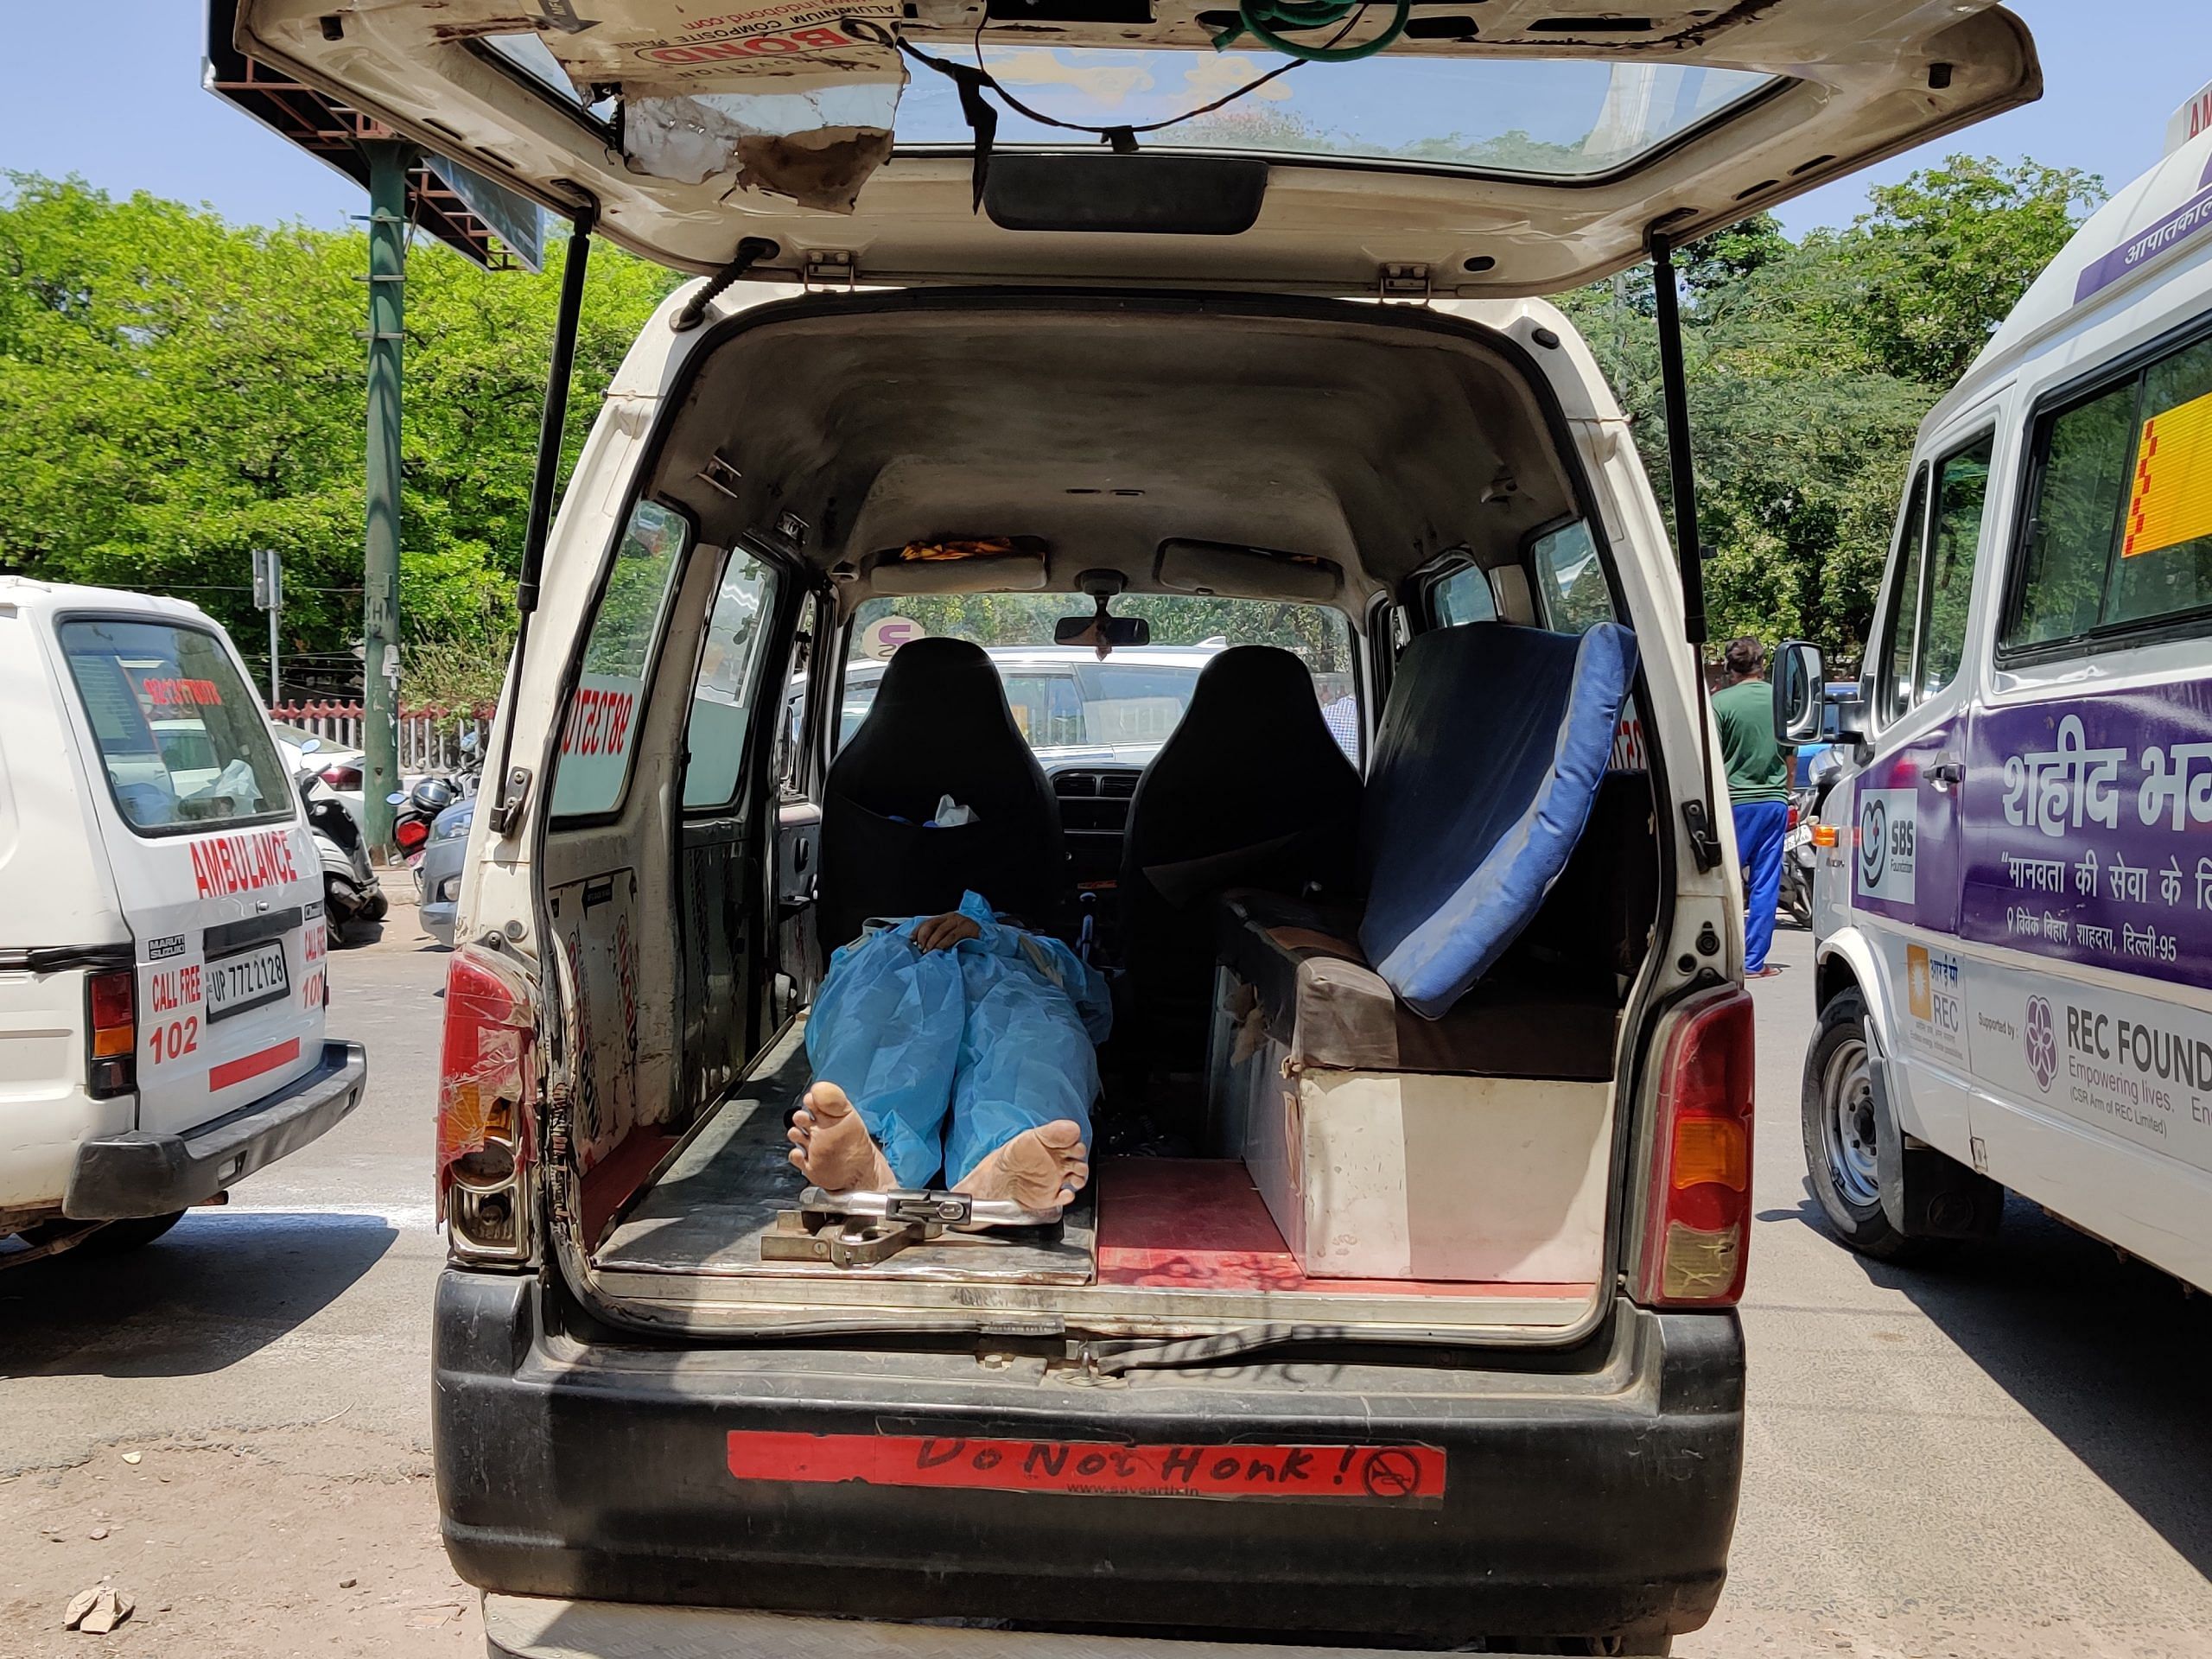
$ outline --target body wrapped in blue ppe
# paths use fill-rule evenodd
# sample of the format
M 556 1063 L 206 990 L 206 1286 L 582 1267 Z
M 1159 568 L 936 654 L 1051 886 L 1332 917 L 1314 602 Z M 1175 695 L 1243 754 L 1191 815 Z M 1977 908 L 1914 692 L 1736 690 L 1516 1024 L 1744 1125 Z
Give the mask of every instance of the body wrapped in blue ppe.
M 1100 1089 L 1095 1048 L 1111 1030 L 1111 1000 L 1104 978 L 1061 943 L 999 922 L 982 897 L 970 890 L 958 909 L 981 926 L 980 937 L 927 952 L 912 942 L 923 916 L 863 937 L 836 951 L 807 1022 L 805 1040 L 815 1079 L 836 1084 L 849 1096 L 902 1189 L 958 1183 L 991 1153 L 1027 1130 L 1061 1119 L 1074 1121 L 1090 1139 L 1090 1109 Z

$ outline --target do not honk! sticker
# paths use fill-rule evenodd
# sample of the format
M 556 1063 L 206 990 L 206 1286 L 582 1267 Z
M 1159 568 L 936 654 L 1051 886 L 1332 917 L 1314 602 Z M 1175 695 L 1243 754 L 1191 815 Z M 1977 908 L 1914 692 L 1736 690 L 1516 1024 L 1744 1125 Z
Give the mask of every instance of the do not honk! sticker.
M 1052 1493 L 1083 1496 L 1174 1497 L 1426 1504 L 1440 1502 L 1446 1490 L 1446 1459 L 1442 1449 L 1421 1445 L 1313 1445 L 1130 1444 L 1066 1440 L 732 1431 L 728 1437 L 728 1470 L 737 1479 Z

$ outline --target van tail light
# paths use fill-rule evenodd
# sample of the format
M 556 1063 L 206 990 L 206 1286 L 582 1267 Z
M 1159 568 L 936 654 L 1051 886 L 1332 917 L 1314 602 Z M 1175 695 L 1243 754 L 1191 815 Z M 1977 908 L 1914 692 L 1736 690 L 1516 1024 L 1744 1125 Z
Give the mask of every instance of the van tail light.
M 1752 1001 L 1740 987 L 1719 987 L 1691 997 L 1673 1014 L 1658 1075 L 1657 1107 L 1641 1257 L 1634 1280 L 1637 1301 L 1661 1307 L 1720 1307 L 1737 1303 L 1745 1282 L 1751 1208 L 1754 1051 Z
M 429 824 L 420 818 L 406 818 L 398 823 L 394 830 L 395 840 L 404 850 L 411 850 L 428 840 L 430 833 Z
M 478 945 L 464 944 L 449 957 L 437 1106 L 436 1203 L 456 1256 L 507 1261 L 525 1259 L 531 1247 L 525 1205 L 535 1123 L 536 1068 L 536 995 L 529 977 L 518 966 Z
M 1838 828 L 1834 824 L 1815 822 L 1810 832 L 1810 839 L 1813 845 L 1825 849 L 1834 849 L 1839 843 Z
M 93 1098 L 106 1098 L 130 1092 L 136 1088 L 135 969 L 96 972 L 87 978 L 87 1088 Z

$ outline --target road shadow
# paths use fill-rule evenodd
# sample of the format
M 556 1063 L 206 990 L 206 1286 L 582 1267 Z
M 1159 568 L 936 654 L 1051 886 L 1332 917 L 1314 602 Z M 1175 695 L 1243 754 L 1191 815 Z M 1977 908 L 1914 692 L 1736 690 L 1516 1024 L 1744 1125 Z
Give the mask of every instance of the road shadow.
M 1997 1240 L 1967 1244 L 1933 1267 L 1904 1268 L 1853 1256 L 1872 1282 L 1899 1291 L 2202 1573 L 2212 1572 L 2212 1415 L 2203 1408 L 2205 1379 L 2212 1374 L 2212 1298 L 2188 1295 L 2180 1282 L 2052 1219 L 2034 1205 L 2012 1198 Z M 1818 1226 L 1808 1198 L 1806 1220 Z
M 67 1253 L 0 1273 L 0 1376 L 155 1377 L 199 1375 L 222 1370 L 297 1328 L 359 1281 L 397 1241 L 397 1230 L 379 1217 L 256 1211 L 190 1215 L 162 1239 L 108 1258 Z

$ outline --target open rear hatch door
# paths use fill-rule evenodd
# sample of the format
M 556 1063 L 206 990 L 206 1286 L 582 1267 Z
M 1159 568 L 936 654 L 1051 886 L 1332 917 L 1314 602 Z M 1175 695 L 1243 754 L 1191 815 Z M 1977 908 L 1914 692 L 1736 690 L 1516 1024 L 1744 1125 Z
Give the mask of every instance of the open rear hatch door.
M 325 91 L 417 142 L 566 213 L 595 206 L 600 232 L 634 251 L 685 270 L 720 270 L 755 238 L 753 275 L 775 278 L 1216 285 L 1310 293 L 1491 296 L 1557 293 L 1639 260 L 1655 226 L 1678 242 L 1781 201 L 1867 162 L 2037 97 L 2041 76 L 2027 29 L 2003 8 L 1971 0 L 1647 0 L 1630 12 L 1619 0 L 1379 0 L 1338 8 L 1336 21 L 1278 37 L 1336 52 L 1389 38 L 1382 50 L 1351 61 L 1301 60 L 1262 46 L 1224 0 L 758 0 L 734 10 L 699 0 L 237 0 L 236 43 L 250 58 Z

